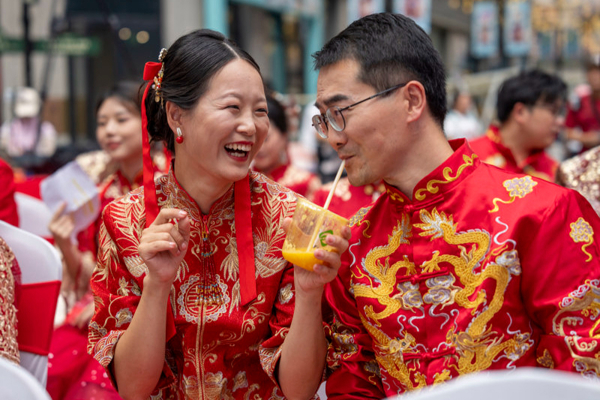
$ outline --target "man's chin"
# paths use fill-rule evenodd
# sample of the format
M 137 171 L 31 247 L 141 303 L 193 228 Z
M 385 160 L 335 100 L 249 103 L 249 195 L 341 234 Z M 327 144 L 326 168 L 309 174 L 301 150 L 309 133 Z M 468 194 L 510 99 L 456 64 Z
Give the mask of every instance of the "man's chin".
M 370 181 L 371 180 L 364 178 L 366 177 L 353 176 L 352 174 L 348 173 L 348 179 L 351 185 L 357 187 L 363 186 L 373 182 L 376 180 Z

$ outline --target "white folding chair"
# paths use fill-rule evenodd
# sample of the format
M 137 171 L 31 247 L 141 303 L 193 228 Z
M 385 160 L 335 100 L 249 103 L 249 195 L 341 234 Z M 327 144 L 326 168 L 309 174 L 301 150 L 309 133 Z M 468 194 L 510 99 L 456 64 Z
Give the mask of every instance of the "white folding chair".
M 16 192 L 15 195 L 15 201 L 17 205 L 17 210 L 19 217 L 19 227 L 24 230 L 45 238 L 52 238 L 52 234 L 48 231 L 48 226 L 52 217 L 52 212 L 43 201 L 27 194 Z
M 0 235 L 7 243 L 14 253 L 21 269 L 22 287 L 17 317 L 18 321 L 18 339 L 21 361 L 21 365 L 35 376 L 44 387 L 47 381 L 48 357 L 56 307 L 62 276 L 62 264 L 58 251 L 41 237 L 10 225 L 4 221 L 0 221 Z
M 317 395 L 319 396 L 320 400 L 325 400 L 327 399 L 326 392 L 326 381 L 324 382 L 322 382 L 318 390 Z
M 0 357 L 0 397 L 4 400 L 50 400 L 50 396 L 37 380 L 26 370 L 20 366 Z
M 390 398 L 388 400 L 489 400 L 528 400 L 532 399 L 555 400 L 573 399 L 582 400 L 600 400 L 600 382 L 587 380 L 579 374 L 542 368 L 518 368 L 514 371 L 498 370 L 484 371 L 463 376 L 437 386 L 432 386 L 421 390 Z

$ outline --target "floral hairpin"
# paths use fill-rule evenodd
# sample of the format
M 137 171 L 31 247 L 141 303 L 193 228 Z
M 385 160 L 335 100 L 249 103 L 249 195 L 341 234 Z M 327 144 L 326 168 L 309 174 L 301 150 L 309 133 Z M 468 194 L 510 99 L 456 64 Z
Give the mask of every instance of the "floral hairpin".
M 161 68 L 157 75 L 154 79 L 153 89 L 155 89 L 155 102 L 160 102 L 163 106 L 163 100 L 161 91 L 161 87 L 164 73 L 164 59 L 167 53 L 167 49 L 162 48 L 159 54 L 158 60 L 162 63 Z

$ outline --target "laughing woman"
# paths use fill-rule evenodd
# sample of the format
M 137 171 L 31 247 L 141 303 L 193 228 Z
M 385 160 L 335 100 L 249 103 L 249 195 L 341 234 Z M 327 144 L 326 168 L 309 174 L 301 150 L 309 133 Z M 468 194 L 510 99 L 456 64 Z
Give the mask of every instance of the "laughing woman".
M 180 38 L 166 51 L 161 52 L 160 63 L 147 63 L 144 78 L 155 81 L 144 96 L 148 135 L 155 141 L 163 141 L 175 156 L 170 173 L 153 183 L 145 178 L 144 188 L 110 204 L 104 212 L 98 265 L 91 280 L 97 309 L 90 325 L 89 351 L 106 367 L 122 398 L 165 398 L 248 399 L 311 398 L 319 386 L 325 363 L 326 343 L 321 321 L 321 297 L 324 284 L 333 279 L 341 262 L 338 253 L 317 252 L 316 256 L 326 262 L 311 272 L 289 265 L 280 254 L 284 238 L 283 221 L 293 213 L 296 198 L 292 192 L 248 168 L 269 130 L 268 108 L 259 67 L 250 56 L 216 31 L 198 30 Z M 327 241 L 341 253 L 347 248 L 347 238 L 328 236 Z

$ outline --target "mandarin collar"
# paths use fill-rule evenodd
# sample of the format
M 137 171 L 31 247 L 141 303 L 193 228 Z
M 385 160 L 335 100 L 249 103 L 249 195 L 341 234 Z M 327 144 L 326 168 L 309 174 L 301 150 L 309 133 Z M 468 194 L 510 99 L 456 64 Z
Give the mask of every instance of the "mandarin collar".
M 449 142 L 454 152 L 449 158 L 418 182 L 413 191 L 412 200 L 395 187 L 384 181 L 386 192 L 391 201 L 402 207 L 423 205 L 437 201 L 442 198 L 444 194 L 450 191 L 472 173 L 479 166 L 480 162 L 479 158 L 471 148 L 465 139 L 449 140 Z
M 199 207 L 195 201 L 183 187 L 179 183 L 174 173 L 174 169 L 171 168 L 165 178 L 165 184 L 158 193 L 158 203 L 160 208 L 164 207 L 175 208 L 186 211 L 191 218 L 197 220 L 201 220 L 203 215 Z M 218 199 L 212 205 L 208 215 L 215 215 L 228 208 L 233 210 L 234 198 L 234 187 L 233 182 L 229 189 Z

